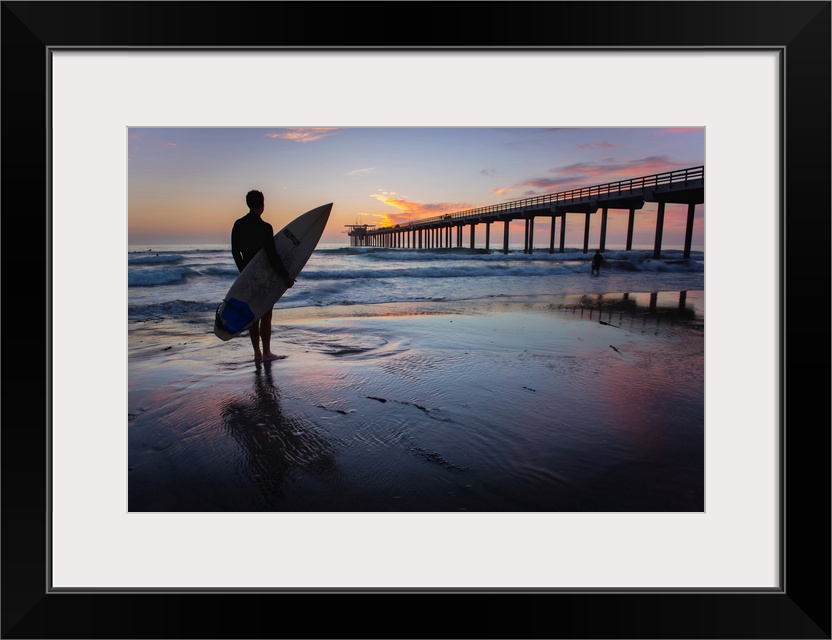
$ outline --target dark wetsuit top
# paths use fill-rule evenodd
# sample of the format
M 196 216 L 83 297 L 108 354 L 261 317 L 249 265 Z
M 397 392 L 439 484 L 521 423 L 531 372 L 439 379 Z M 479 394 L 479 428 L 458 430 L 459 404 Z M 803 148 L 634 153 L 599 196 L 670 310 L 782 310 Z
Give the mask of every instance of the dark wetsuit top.
M 260 250 L 265 248 L 269 261 L 280 276 L 284 278 L 288 276 L 288 272 L 279 257 L 274 246 L 274 235 L 272 225 L 262 220 L 258 214 L 251 212 L 234 222 L 231 235 L 231 244 L 233 257 L 240 273 Z
M 603 259 L 601 255 L 600 254 L 596 254 L 593 258 L 592 263 L 592 267 L 593 269 L 597 269 L 601 266 Z

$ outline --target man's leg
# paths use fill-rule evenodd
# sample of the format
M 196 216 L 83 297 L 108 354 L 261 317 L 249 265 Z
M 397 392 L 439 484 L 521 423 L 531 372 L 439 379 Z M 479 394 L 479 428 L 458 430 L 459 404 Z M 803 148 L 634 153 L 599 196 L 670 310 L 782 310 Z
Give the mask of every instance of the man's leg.
M 278 356 L 272 353 L 270 349 L 271 326 L 272 314 L 272 308 L 261 318 L 260 323 L 259 332 L 263 347 L 262 352 L 264 361 L 267 361 L 277 359 Z
M 251 341 L 254 351 L 255 361 L 259 362 L 264 357 L 260 349 L 260 337 L 259 320 L 250 326 L 249 331 Z

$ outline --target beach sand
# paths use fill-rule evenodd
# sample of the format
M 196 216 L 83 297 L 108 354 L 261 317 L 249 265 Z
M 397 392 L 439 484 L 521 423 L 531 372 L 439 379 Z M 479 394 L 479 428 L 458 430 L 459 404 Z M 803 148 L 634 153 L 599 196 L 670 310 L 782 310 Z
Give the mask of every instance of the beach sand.
M 210 313 L 185 324 L 162 319 L 130 323 L 128 367 L 128 490 L 130 511 L 439 512 L 525 512 L 702 511 L 704 507 L 704 295 L 700 292 L 639 294 L 316 307 L 274 310 L 272 349 L 286 358 L 257 366 L 247 334 L 224 343 L 213 335 Z

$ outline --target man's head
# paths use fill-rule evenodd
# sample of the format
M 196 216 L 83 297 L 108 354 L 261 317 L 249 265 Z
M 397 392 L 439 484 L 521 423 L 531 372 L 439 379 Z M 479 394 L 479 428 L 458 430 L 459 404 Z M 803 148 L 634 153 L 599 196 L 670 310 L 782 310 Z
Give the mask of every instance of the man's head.
M 250 210 L 254 211 L 257 210 L 262 210 L 264 206 L 264 197 L 263 193 L 258 190 L 250 190 L 246 195 L 246 203 Z

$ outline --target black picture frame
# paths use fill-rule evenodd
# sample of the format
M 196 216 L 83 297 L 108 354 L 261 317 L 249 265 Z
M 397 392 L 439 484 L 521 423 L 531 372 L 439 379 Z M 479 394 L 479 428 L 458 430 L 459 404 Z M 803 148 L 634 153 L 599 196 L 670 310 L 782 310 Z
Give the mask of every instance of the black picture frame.
M 2 253 L 3 339 L 2 512 L 2 629 L 2 638 L 186 638 L 343 637 L 660 638 L 830 638 L 830 443 L 828 387 L 830 184 L 830 2 L 333 2 L 11 2 L 2 2 Z M 782 121 L 781 314 L 781 588 L 772 590 L 701 591 L 442 592 L 429 590 L 272 593 L 205 592 L 53 593 L 48 584 L 50 386 L 61 381 L 50 380 L 50 292 L 48 275 L 50 207 L 49 92 L 50 51 L 62 47 L 98 49 L 137 47 L 208 49 L 217 47 L 477 49 L 580 48 L 743 50 L 778 50 L 784 84 L 781 100 Z M 737 313 L 756 313 L 738 298 Z

